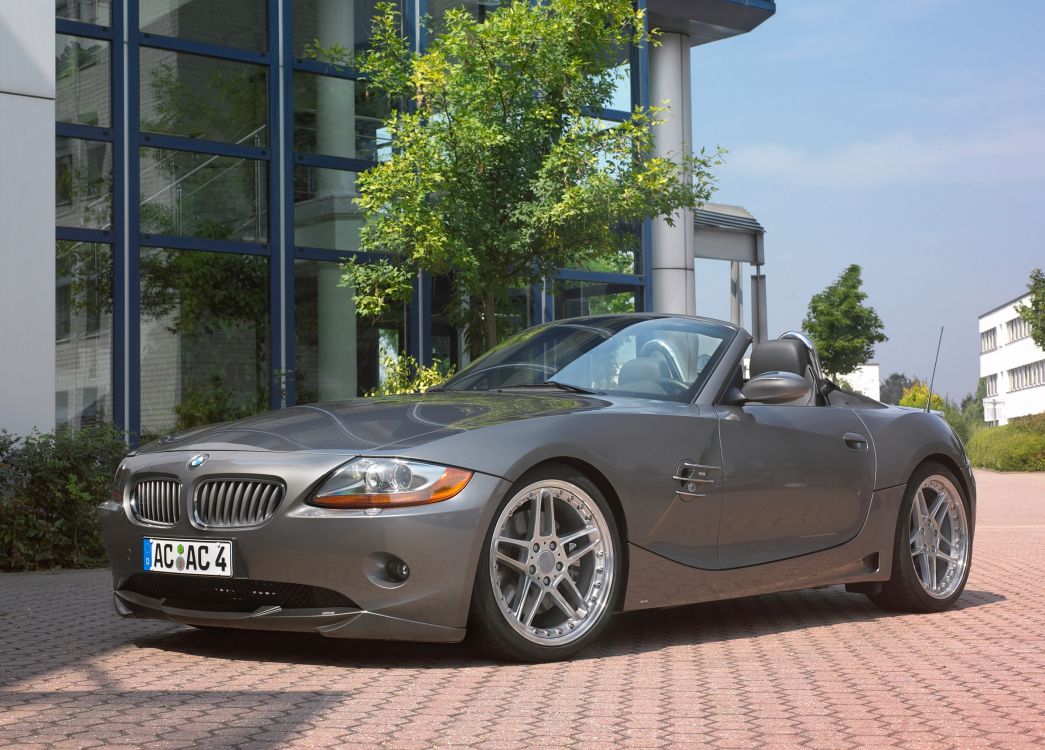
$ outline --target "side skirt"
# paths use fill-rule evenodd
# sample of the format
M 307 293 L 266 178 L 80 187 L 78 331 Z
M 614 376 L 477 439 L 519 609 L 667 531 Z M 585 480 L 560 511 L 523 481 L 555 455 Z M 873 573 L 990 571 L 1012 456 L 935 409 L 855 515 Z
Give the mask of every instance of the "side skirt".
M 874 492 L 867 519 L 861 531 L 850 541 L 830 549 L 755 566 L 723 570 L 708 570 L 689 567 L 664 558 L 630 543 L 628 582 L 623 611 L 680 605 L 836 584 L 888 580 L 891 575 L 892 551 L 898 514 L 905 488 L 898 486 Z

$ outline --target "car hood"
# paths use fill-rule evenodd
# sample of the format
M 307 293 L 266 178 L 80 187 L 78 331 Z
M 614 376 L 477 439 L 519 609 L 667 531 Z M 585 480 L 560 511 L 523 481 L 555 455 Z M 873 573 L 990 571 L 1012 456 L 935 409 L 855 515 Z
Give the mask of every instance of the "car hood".
M 457 433 L 519 421 L 605 408 L 611 403 L 600 398 L 574 394 L 519 392 L 463 393 L 438 392 L 434 393 L 361 399 L 296 406 L 237 421 L 200 428 L 168 436 L 142 448 L 141 453 L 165 451 L 299 451 L 303 450 L 359 453 L 368 451 L 408 449 Z

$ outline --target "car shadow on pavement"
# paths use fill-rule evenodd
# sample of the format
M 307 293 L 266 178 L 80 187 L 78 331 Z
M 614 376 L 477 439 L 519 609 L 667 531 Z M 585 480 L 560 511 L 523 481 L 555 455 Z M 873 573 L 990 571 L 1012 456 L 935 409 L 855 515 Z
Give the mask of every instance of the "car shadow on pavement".
M 691 646 L 850 623 L 869 622 L 908 615 L 883 611 L 863 596 L 846 593 L 841 586 L 618 614 L 598 641 L 576 658 L 583 660 L 632 655 L 675 646 Z M 435 644 L 331 639 L 308 634 L 234 630 L 202 630 L 187 628 L 139 637 L 132 642 L 136 647 L 233 660 L 366 668 L 454 669 L 497 664 L 466 644 Z M 959 611 L 1004 601 L 1002 594 L 968 589 L 950 611 Z

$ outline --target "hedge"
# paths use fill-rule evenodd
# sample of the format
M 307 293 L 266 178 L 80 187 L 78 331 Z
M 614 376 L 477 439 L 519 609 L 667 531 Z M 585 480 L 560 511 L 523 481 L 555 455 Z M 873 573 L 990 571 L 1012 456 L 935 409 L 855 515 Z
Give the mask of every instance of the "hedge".
M 1045 413 L 1026 417 L 1013 418 L 1006 426 L 984 428 L 976 433 L 968 442 L 967 451 L 973 466 L 1001 471 L 1045 471 Z
M 46 434 L 35 433 L 22 439 L 0 430 L 0 570 L 29 570 L 59 567 L 87 567 L 106 564 L 97 530 L 97 506 L 109 495 L 115 470 L 127 450 L 123 435 L 110 425 L 95 425 L 75 431 L 65 428 Z

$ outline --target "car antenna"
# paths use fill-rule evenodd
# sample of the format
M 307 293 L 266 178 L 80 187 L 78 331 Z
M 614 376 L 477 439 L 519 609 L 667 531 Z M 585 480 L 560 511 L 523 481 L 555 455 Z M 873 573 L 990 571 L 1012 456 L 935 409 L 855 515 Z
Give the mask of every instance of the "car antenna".
M 929 386 L 925 410 L 926 414 L 930 412 L 931 397 L 933 392 L 933 388 L 935 373 L 937 367 L 944 328 L 945 327 L 941 326 L 937 350 Z

